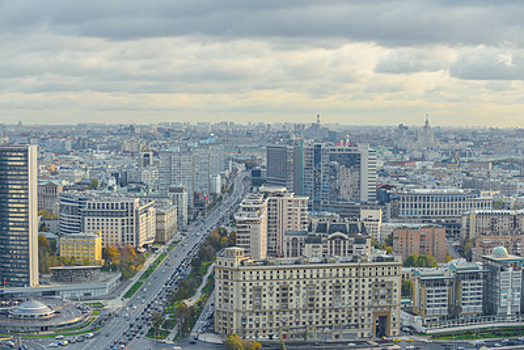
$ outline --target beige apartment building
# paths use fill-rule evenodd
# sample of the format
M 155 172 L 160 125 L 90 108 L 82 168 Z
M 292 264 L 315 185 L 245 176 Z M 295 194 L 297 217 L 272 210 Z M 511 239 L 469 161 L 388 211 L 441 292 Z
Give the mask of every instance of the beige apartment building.
M 268 200 L 264 194 L 250 194 L 241 202 L 239 211 L 235 216 L 237 232 L 237 246 L 245 249 L 245 254 L 255 259 L 262 259 L 266 258 L 267 248 L 267 212 Z
M 476 247 L 475 252 L 475 261 L 482 261 L 482 256 L 489 255 L 493 254 L 495 248 L 499 246 L 504 247 L 508 253 L 517 256 L 522 256 L 523 252 L 524 234 L 520 233 L 496 234 L 483 233 L 479 233 L 476 237 L 475 243 Z
M 524 210 L 498 210 L 494 211 L 488 210 L 477 210 L 475 211 L 469 211 L 463 214 L 461 218 L 461 239 L 463 240 L 469 237 L 473 240 L 481 233 L 496 234 L 504 235 L 506 234 L 523 233 L 524 225 Z
M 393 230 L 393 253 L 402 255 L 404 261 L 409 255 L 414 253 L 419 254 L 430 255 L 434 257 L 437 261 L 441 261 L 445 259 L 446 249 L 446 232 L 444 228 L 437 228 L 433 226 L 425 226 L 418 228 L 406 227 Z
M 294 231 L 302 231 L 307 230 L 309 220 L 308 207 L 308 197 L 302 196 L 297 196 L 293 193 L 286 192 L 286 187 L 278 187 L 262 186 L 259 191 L 268 198 L 267 213 L 267 256 L 282 257 L 284 253 L 284 238 L 285 232 Z
M 156 208 L 156 236 L 155 243 L 165 243 L 169 241 L 177 232 L 177 209 L 176 205 L 165 205 Z
M 316 340 L 367 338 L 383 335 L 392 336 L 399 334 L 400 321 L 401 257 L 396 255 L 373 254 L 361 257 L 295 258 L 285 258 L 253 259 L 245 255 L 245 250 L 238 247 L 229 247 L 218 253 L 216 264 L 215 317 L 215 331 L 221 334 L 236 334 L 247 339 L 277 339 Z

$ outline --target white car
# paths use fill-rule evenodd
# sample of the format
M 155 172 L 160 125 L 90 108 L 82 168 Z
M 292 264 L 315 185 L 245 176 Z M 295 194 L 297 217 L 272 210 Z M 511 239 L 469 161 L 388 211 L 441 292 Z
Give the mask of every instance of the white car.
M 354 343 L 348 343 L 347 346 L 352 347 L 357 345 Z
M 58 339 L 62 339 L 65 337 L 62 335 L 59 335 L 55 336 L 55 339 L 60 340 Z
M 53 342 L 53 343 L 48 344 L 48 347 L 53 348 L 54 347 L 58 347 L 58 344 Z

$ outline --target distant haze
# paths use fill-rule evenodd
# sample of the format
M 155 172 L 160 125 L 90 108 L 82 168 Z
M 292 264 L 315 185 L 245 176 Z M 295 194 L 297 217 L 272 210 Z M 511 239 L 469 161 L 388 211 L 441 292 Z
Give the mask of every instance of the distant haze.
M 103 122 L 122 123 L 145 123 L 167 121 L 208 121 L 312 123 L 319 112 L 325 122 L 347 124 L 422 125 L 426 113 L 430 113 L 432 125 L 524 127 L 524 48 L 524 2 L 520 0 L 470 0 L 460 1 L 438 0 L 389 1 L 385 0 L 339 1 L 253 1 L 204 0 L 186 1 L 45 1 L 0 1 L 0 122 L 49 123 Z

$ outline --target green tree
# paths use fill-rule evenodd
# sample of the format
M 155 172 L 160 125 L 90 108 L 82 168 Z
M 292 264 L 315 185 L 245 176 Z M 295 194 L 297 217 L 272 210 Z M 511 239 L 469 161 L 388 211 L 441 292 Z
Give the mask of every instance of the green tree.
M 45 219 L 51 219 L 51 217 L 50 213 L 46 210 L 43 210 L 43 209 L 37 212 L 38 215 L 43 217 Z
M 237 235 L 236 231 L 231 231 L 231 234 L 230 232 L 228 240 L 229 242 L 229 246 L 235 246 L 236 244 Z
M 402 284 L 401 291 L 402 296 L 411 297 L 413 294 L 414 282 L 409 279 L 405 279 Z
M 414 253 L 411 253 L 404 262 L 403 265 L 405 267 L 417 267 L 418 265 L 418 254 Z
M 88 184 L 88 189 L 93 190 L 97 189 L 98 187 L 98 180 L 93 178 L 90 181 L 89 186 Z
M 430 255 L 426 255 L 426 267 L 437 267 L 439 266 L 437 261 L 434 257 Z
M 420 255 L 417 260 L 417 265 L 415 266 L 422 267 L 427 267 L 427 257 L 424 255 Z
M 472 257 L 472 252 L 474 245 L 472 240 L 468 237 L 464 242 L 464 250 L 465 258 L 469 261 L 471 261 Z
M 155 312 L 152 316 L 152 327 L 158 329 L 159 329 L 162 324 L 164 320 L 164 318 L 163 314 L 159 312 Z
M 92 263 L 90 258 L 84 258 L 83 263 L 84 266 L 90 266 Z

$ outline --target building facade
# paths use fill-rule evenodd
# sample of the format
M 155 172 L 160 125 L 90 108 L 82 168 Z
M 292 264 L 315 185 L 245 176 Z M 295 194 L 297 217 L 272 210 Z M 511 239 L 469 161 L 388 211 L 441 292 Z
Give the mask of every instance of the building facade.
M 258 190 L 268 199 L 267 204 L 267 252 L 268 256 L 278 257 L 283 255 L 284 246 L 283 242 L 285 231 L 302 231 L 306 230 L 309 222 L 308 205 L 308 197 L 300 196 L 296 196 L 292 193 L 288 193 L 284 187 L 277 187 L 263 186 Z
M 169 205 L 156 208 L 156 236 L 155 243 L 165 243 L 169 241 L 177 232 L 177 207 L 174 205 Z
M 235 217 L 237 233 L 236 245 L 244 249 L 245 254 L 255 259 L 265 259 L 267 254 L 267 222 L 268 200 L 264 194 L 250 194 L 241 202 L 239 210 Z
M 54 213 L 55 205 L 59 202 L 58 195 L 63 192 L 63 185 L 56 181 L 48 180 L 38 180 L 38 211 L 45 210 L 52 214 Z
M 482 261 L 482 256 L 493 254 L 495 248 L 501 246 L 505 248 L 510 255 L 523 256 L 524 234 L 520 233 L 497 234 L 497 233 L 489 234 L 491 233 L 479 233 L 475 239 L 475 261 Z
M 153 201 L 149 201 L 133 198 L 118 196 L 106 196 L 102 197 L 93 194 L 68 192 L 60 194 L 59 225 L 59 234 L 65 234 L 96 231 L 102 232 L 102 241 L 103 247 L 114 245 L 122 247 L 128 244 L 134 247 L 140 247 L 153 243 L 156 236 L 156 210 L 153 205 Z
M 215 318 L 215 331 L 221 334 L 237 334 L 248 339 L 264 339 L 317 340 L 368 338 L 381 335 L 394 336 L 399 334 L 400 318 L 400 277 L 401 261 L 399 257 L 388 255 L 372 255 L 360 258 L 338 258 L 312 259 L 307 258 L 255 260 L 245 256 L 243 248 L 233 247 L 224 249 L 217 257 L 216 265 Z
M 187 202 L 190 207 L 194 207 L 195 178 L 194 177 L 194 162 L 193 153 L 188 150 L 176 152 L 172 151 L 159 153 L 159 190 L 167 194 L 170 186 L 185 186 L 187 193 Z
M 463 213 L 461 217 L 461 239 L 464 240 L 468 237 L 473 240 L 480 234 L 504 235 L 515 234 L 524 234 L 524 211 L 520 210 L 471 210 Z
M 60 236 L 58 244 L 60 256 L 75 258 L 76 264 L 84 264 L 84 261 L 89 260 L 89 265 L 102 261 L 102 236 L 101 232 L 80 232 L 82 233 L 66 234 Z
M 300 145 L 271 145 L 266 146 L 267 156 L 267 163 L 266 184 L 270 186 L 283 187 L 289 192 L 295 193 L 299 195 L 302 193 L 301 173 L 302 171 L 302 153 Z
M 177 206 L 177 216 L 178 226 L 181 227 L 187 225 L 188 219 L 188 194 L 185 186 L 168 186 L 168 196 L 172 203 Z
M 412 228 L 401 228 L 393 230 L 393 252 L 402 256 L 404 260 L 411 254 L 415 253 L 419 255 L 421 254 L 433 256 L 437 261 L 443 261 L 446 256 L 446 233 L 444 228 L 438 228 L 434 226 L 425 226 L 416 229 Z
M 38 202 L 37 195 L 37 146 L 0 146 L 0 279 L 5 287 L 32 287 L 38 285 L 39 281 L 38 270 L 38 247 L 37 238 L 38 234 L 37 219 Z

